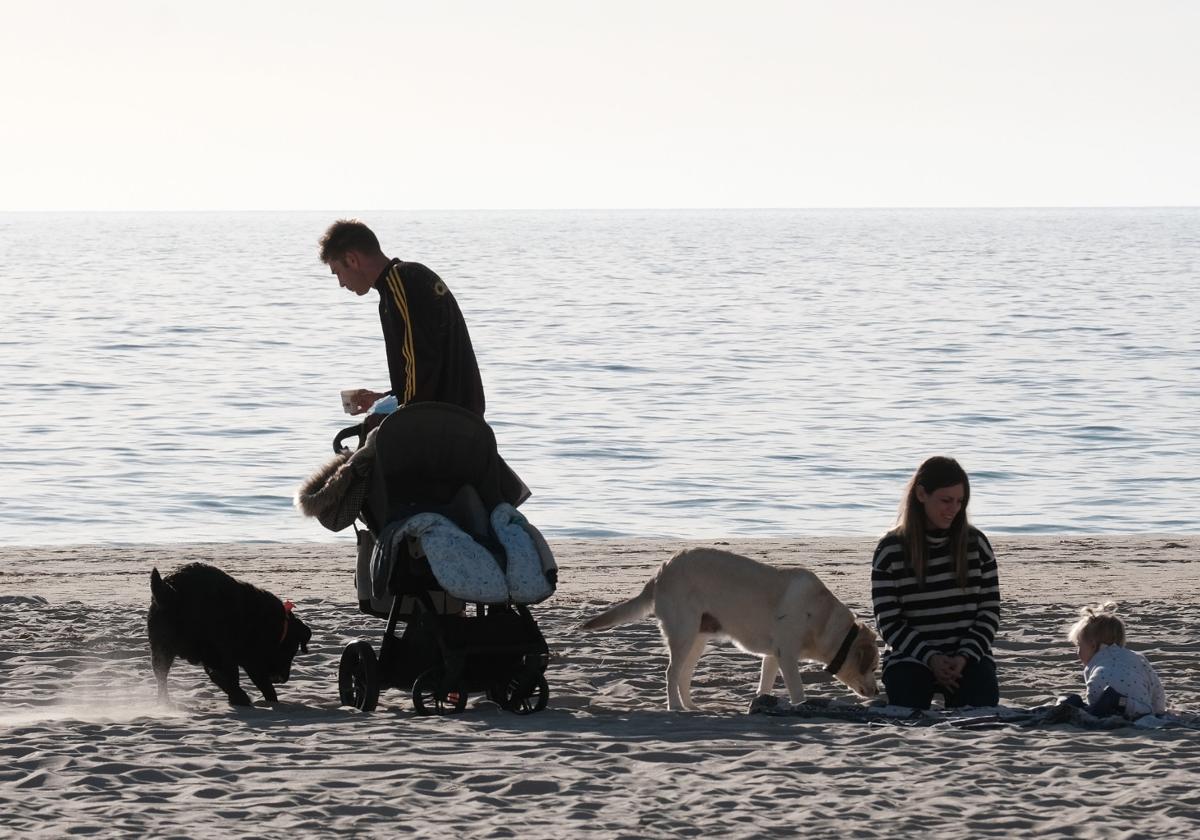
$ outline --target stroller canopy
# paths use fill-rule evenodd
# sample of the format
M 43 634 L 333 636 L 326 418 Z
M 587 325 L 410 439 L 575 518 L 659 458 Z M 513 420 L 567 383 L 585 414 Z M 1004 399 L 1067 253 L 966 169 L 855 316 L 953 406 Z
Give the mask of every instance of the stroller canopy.
M 376 473 L 385 487 L 389 512 L 408 504 L 448 504 L 463 486 L 474 487 L 488 511 L 504 501 L 516 507 L 528 497 L 529 490 L 498 455 L 493 431 L 481 417 L 456 405 L 433 402 L 420 402 L 406 405 L 387 417 L 379 427 L 376 442 Z

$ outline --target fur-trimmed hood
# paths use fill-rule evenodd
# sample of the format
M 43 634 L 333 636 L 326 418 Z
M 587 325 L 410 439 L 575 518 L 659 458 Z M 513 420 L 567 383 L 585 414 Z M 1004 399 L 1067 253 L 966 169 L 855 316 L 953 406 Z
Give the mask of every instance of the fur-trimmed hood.
M 315 518 L 328 530 L 339 531 L 351 525 L 360 512 L 367 493 L 369 480 L 375 459 L 376 428 L 368 434 L 362 446 L 355 450 L 347 448 L 336 454 L 300 485 L 294 497 L 294 504 L 304 515 Z

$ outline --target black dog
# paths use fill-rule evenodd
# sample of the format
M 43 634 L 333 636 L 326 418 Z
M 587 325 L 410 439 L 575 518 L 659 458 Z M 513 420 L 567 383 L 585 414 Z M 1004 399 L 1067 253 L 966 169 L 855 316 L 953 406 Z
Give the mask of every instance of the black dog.
M 176 656 L 203 667 L 213 682 L 227 694 L 231 705 L 250 705 L 250 698 L 239 685 L 239 665 L 269 703 L 278 700 L 273 684 L 288 682 L 290 667 L 298 648 L 306 653 L 311 631 L 292 611 L 292 603 L 283 603 L 275 595 L 236 579 L 209 564 L 191 563 L 162 578 L 155 567 L 151 576 L 152 598 L 147 621 L 153 668 L 160 702 L 168 700 L 167 675 Z

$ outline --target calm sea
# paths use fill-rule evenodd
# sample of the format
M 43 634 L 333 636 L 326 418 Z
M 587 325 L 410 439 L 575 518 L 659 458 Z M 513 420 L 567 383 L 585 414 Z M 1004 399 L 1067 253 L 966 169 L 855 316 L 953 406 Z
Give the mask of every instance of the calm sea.
M 488 393 L 488 413 L 503 454 L 535 492 L 524 513 L 551 537 L 627 536 L 718 537 L 880 533 L 892 522 L 903 483 L 928 454 L 954 454 L 972 475 L 972 519 L 987 532 L 1198 532 L 1200 516 L 1200 209 L 1080 210 L 377 212 L 359 214 L 378 231 L 389 255 L 424 262 L 444 277 L 467 316 Z M 342 290 L 316 258 L 316 240 L 335 213 L 0 214 L 0 544 L 349 539 L 300 516 L 290 504 L 295 485 L 326 459 L 333 435 L 346 424 L 337 393 L 352 386 L 387 387 L 374 295 L 359 299 Z

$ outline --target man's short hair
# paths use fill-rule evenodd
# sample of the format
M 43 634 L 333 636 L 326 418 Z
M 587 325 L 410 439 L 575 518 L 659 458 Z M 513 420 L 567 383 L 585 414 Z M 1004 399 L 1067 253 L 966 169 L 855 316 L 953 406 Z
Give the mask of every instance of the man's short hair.
M 353 251 L 369 256 L 374 256 L 382 254 L 380 243 L 371 229 L 357 219 L 343 219 L 337 221 L 330 226 L 320 240 L 320 260 L 326 264 L 344 258 L 347 253 Z

